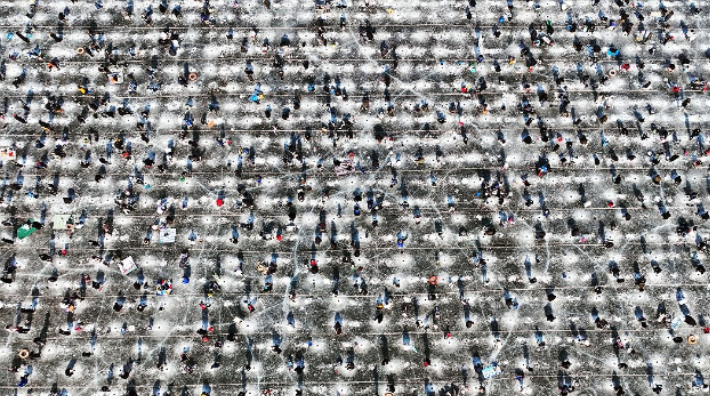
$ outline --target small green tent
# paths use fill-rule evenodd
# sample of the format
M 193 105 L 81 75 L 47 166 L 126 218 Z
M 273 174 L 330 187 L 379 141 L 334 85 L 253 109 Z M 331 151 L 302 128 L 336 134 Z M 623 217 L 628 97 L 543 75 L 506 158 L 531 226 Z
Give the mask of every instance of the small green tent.
M 33 219 L 29 219 L 29 221 L 25 224 L 20 227 L 17 231 L 17 235 L 18 239 L 23 239 L 38 230 L 33 225 L 34 222 Z

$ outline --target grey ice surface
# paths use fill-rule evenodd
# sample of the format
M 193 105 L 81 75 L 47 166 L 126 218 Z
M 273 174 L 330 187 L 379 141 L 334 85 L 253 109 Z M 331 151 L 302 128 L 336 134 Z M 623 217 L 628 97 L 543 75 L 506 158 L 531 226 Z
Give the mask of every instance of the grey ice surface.
M 0 2 L 0 123 L 2 274 L 0 316 L 8 328 L 0 345 L 0 366 L 8 369 L 0 382 L 2 395 L 47 395 L 359 395 L 556 394 L 605 395 L 684 395 L 702 392 L 709 367 L 707 251 L 709 179 L 706 137 L 710 123 L 706 82 L 710 45 L 708 1 L 599 1 L 337 0 L 319 5 L 307 0 L 170 1 L 146 0 Z M 138 268 L 123 276 L 118 263 L 132 259 Z M 41 228 L 20 240 L 31 219 Z M 160 281 L 172 282 L 172 293 L 158 293 Z M 176 230 L 174 243 L 163 234 Z M 68 215 L 75 227 L 65 232 Z

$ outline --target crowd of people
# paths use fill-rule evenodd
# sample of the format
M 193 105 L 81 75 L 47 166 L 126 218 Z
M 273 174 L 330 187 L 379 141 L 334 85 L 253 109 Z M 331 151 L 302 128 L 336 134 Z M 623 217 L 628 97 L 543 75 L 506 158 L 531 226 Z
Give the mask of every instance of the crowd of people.
M 127 395 L 344 394 L 438 395 L 599 391 L 618 395 L 708 389 L 703 376 L 704 339 L 710 330 L 705 317 L 707 245 L 704 206 L 709 184 L 706 162 L 708 28 L 699 2 L 641 2 L 630 0 L 567 2 L 465 0 L 434 5 L 322 0 L 311 3 L 231 0 L 48 2 L 0 5 L 0 20 L 7 30 L 1 49 L 0 141 L 3 274 L 2 314 L 7 324 L 8 387 L 62 396 L 119 391 Z M 699 357 L 673 374 L 662 367 L 680 354 Z

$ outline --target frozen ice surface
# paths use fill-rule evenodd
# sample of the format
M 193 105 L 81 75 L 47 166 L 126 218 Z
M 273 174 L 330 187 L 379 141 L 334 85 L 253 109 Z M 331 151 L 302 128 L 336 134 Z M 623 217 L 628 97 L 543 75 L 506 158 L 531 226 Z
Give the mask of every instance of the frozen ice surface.
M 371 395 L 544 394 L 688 394 L 705 390 L 708 365 L 707 201 L 710 187 L 707 165 L 709 23 L 707 1 L 454 1 L 138 0 L 4 1 L 0 3 L 0 75 L 1 251 L 4 264 L 0 311 L 7 330 L 0 357 L 7 374 L 0 384 L 4 395 Z

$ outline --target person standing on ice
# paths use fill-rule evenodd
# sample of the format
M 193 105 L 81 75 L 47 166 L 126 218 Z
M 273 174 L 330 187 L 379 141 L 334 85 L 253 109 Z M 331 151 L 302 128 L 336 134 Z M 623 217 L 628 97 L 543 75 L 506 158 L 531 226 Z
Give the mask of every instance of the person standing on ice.
M 537 326 L 536 326 L 534 335 L 537 343 L 538 345 L 538 347 L 542 348 L 546 346 L 546 344 L 544 340 L 544 336 Z
M 408 237 L 409 236 L 408 233 L 401 230 L 397 232 L 397 246 L 398 248 L 403 250 L 404 248 L 404 243 Z
M 249 100 L 254 103 L 259 104 L 260 102 L 261 97 L 263 97 L 263 93 L 261 90 L 261 83 L 259 82 L 255 85 L 253 94 L 250 96 Z
M 515 375 L 515 379 L 519 384 L 520 388 L 520 392 L 523 392 L 524 388 L 524 373 L 521 371 Z
M 238 227 L 237 229 L 236 225 L 232 224 L 231 227 L 231 233 L 232 237 L 230 238 L 230 242 L 234 243 L 232 244 L 237 244 L 239 240 L 239 236 Z

